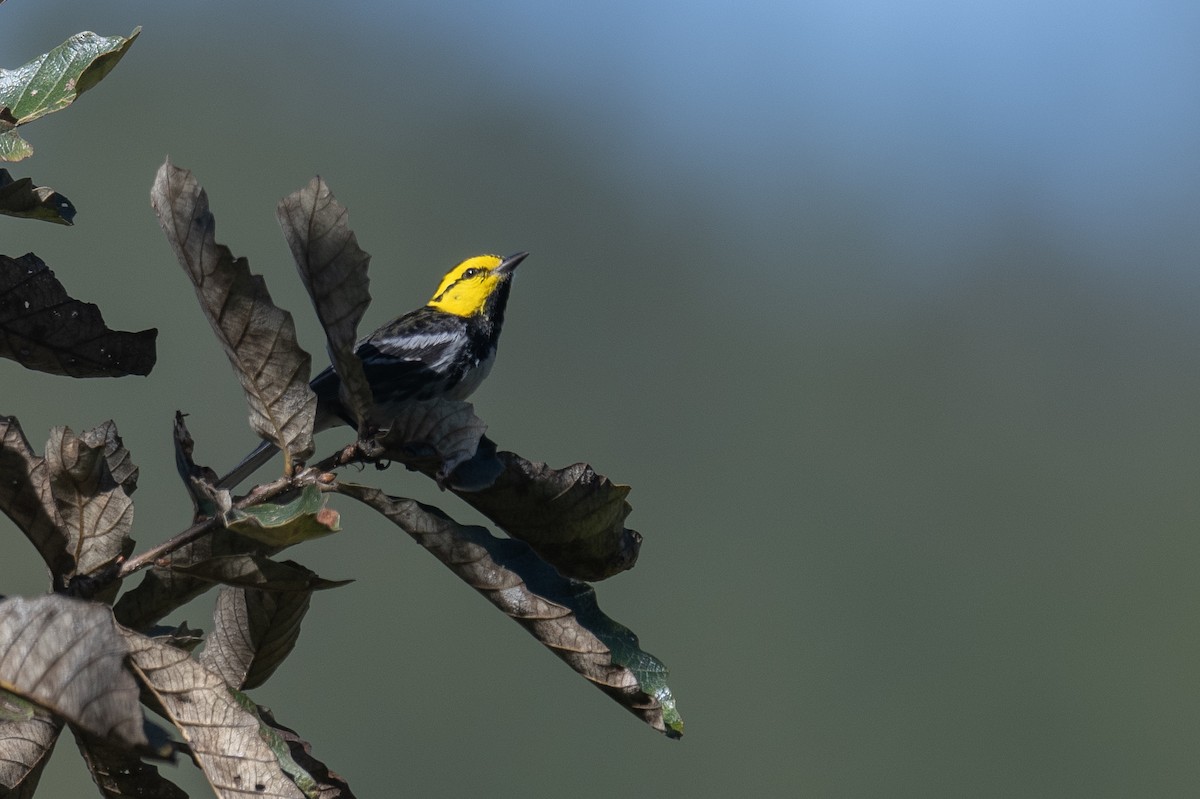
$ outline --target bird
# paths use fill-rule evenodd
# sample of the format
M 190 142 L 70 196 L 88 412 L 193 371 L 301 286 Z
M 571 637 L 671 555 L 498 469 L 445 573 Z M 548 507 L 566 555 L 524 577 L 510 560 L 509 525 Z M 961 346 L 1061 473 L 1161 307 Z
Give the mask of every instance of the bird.
M 489 254 L 467 258 L 446 273 L 430 300 L 423 306 L 390 321 L 357 342 L 355 350 L 372 391 L 376 419 L 394 418 L 407 401 L 443 398 L 463 401 L 479 387 L 493 366 L 515 269 L 529 255 L 525 251 L 505 257 Z M 310 387 L 317 397 L 314 433 L 340 425 L 358 426 L 352 414 L 339 400 L 340 380 L 332 364 L 311 380 Z M 250 476 L 279 450 L 273 442 L 263 441 L 217 484 L 217 488 L 232 489 Z

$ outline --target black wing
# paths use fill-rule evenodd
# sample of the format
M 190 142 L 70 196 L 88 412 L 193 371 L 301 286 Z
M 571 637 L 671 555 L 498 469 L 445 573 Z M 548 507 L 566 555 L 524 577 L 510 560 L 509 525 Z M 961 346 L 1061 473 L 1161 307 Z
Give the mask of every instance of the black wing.
M 414 398 L 427 398 L 437 394 L 457 355 L 461 352 L 466 330 L 466 321 L 425 307 L 421 308 L 387 324 L 360 341 L 355 351 L 362 361 L 366 377 L 371 386 L 375 405 L 382 408 Z M 309 383 L 318 399 L 320 414 L 328 413 L 338 417 L 351 426 L 355 424 L 338 399 L 340 380 L 332 367 L 328 367 Z

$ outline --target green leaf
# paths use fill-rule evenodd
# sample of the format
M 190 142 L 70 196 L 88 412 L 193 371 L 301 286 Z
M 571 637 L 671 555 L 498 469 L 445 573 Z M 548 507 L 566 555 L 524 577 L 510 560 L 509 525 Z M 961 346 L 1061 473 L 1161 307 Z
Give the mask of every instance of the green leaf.
M 141 32 L 137 27 L 128 37 L 113 36 L 105 37 L 87 31 L 74 35 L 56 48 L 16 69 L 0 71 L 0 107 L 7 112 L 3 117 L 11 128 L 6 131 L 0 130 L 0 138 L 9 140 L 0 145 L 0 159 L 18 160 L 32 154 L 32 148 L 10 129 L 66 107 L 84 92 L 93 87 L 115 67 Z
M 0 214 L 41 220 L 59 224 L 72 225 L 76 211 L 73 205 L 66 197 L 50 188 L 34 186 L 32 179 L 26 177 L 14 181 L 7 169 L 0 169 Z
M 325 507 L 326 497 L 316 486 L 310 484 L 303 487 L 298 496 L 286 502 L 266 502 L 240 509 L 235 508 L 225 514 L 224 523 L 226 528 L 272 547 L 280 548 L 340 531 L 338 512 Z
M 0 107 L 0 160 L 13 162 L 25 159 L 33 154 L 33 147 L 15 132 L 16 125 L 7 108 Z
M 262 718 L 259 707 L 241 690 L 231 689 L 231 694 L 240 707 L 257 718 L 259 722 L 259 735 L 271 750 L 279 766 L 303 793 L 309 799 L 320 799 L 320 787 L 312 776 L 296 762 L 292 756 L 287 743 L 279 732 Z
M 36 705 L 11 692 L 0 689 L 0 721 L 9 722 L 22 722 L 32 720 L 36 711 Z
M 594 589 L 586 583 L 564 578 L 546 564 L 524 558 L 518 550 L 515 557 L 506 564 L 522 575 L 528 588 L 538 595 L 571 609 L 580 625 L 591 632 L 608 647 L 612 663 L 628 670 L 636 678 L 639 689 L 655 698 L 662 708 L 665 733 L 670 737 L 679 738 L 683 732 L 683 723 L 667 681 L 669 673 L 665 665 L 652 655 L 641 650 L 638 636 L 626 627 L 607 616 L 600 610 Z

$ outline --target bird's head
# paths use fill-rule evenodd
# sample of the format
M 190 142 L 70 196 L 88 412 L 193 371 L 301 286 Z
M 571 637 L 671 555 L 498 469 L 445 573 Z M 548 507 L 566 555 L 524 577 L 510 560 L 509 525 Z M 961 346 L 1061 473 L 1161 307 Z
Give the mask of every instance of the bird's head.
M 504 258 L 494 255 L 475 256 L 460 263 L 447 273 L 428 304 L 432 308 L 459 316 L 466 317 L 487 313 L 507 297 L 507 289 L 515 269 L 529 253 L 520 252 Z

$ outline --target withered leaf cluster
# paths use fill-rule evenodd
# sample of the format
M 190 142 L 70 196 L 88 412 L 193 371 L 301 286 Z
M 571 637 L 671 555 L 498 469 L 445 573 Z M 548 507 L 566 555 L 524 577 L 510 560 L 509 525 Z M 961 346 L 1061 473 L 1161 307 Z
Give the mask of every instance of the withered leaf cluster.
M 331 494 L 353 498 L 399 528 L 588 681 L 660 733 L 679 738 L 683 726 L 661 662 L 641 649 L 635 634 L 600 611 L 591 583 L 634 566 L 642 538 L 625 524 L 628 490 L 581 463 L 559 470 L 498 449 L 469 403 L 446 401 L 416 402 L 396 419 L 378 419 L 354 349 L 358 325 L 369 302 L 366 255 L 348 225 L 346 212 L 320 178 L 281 201 L 277 217 L 326 334 L 329 357 L 344 380 L 341 402 L 359 422 L 356 439 L 313 466 L 315 397 L 309 386 L 311 357 L 298 346 L 291 315 L 274 304 L 263 279 L 215 239 L 215 221 L 204 192 L 190 172 L 167 163 L 158 172 L 151 205 L 245 393 L 252 430 L 286 455 L 283 475 L 237 497 L 193 457 L 195 446 L 180 413 L 175 420 L 176 467 L 193 503 L 193 527 L 136 555 L 131 534 L 138 472 L 111 421 L 81 434 L 55 427 L 41 456 L 32 448 L 15 418 L 0 416 L 0 508 L 26 536 L 46 564 L 54 594 L 34 599 L 0 597 L 0 795 L 31 796 L 48 754 L 64 727 L 69 728 L 105 796 L 183 796 L 150 762 L 184 752 L 200 767 L 217 796 L 353 796 L 346 782 L 314 757 L 307 743 L 246 694 L 264 683 L 299 644 L 302 622 L 315 593 L 342 585 L 276 553 L 341 529 L 338 513 L 326 505 Z M 491 520 L 506 536 L 457 522 L 438 508 L 342 480 L 337 470 L 348 463 L 394 461 L 430 478 Z M 206 632 L 160 625 L 175 609 L 214 586 L 217 590 L 211 629 Z M 146 721 L 144 707 L 170 722 L 166 729 Z

